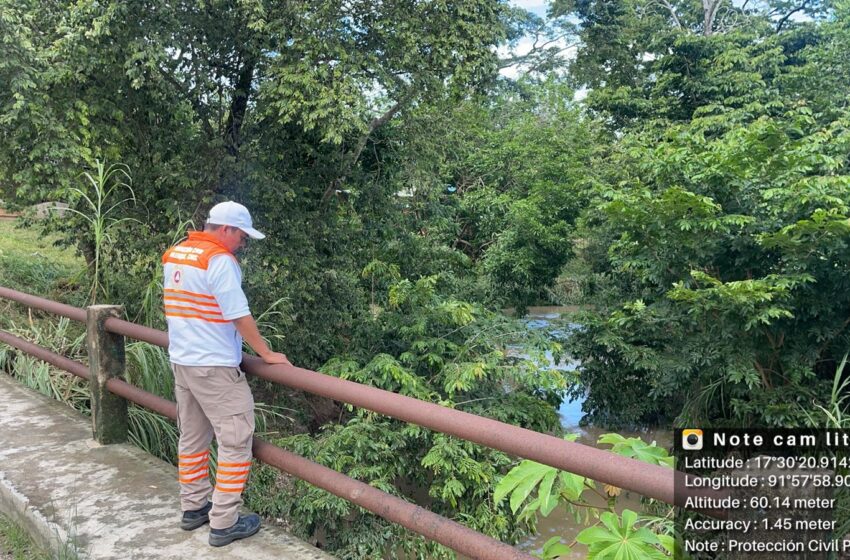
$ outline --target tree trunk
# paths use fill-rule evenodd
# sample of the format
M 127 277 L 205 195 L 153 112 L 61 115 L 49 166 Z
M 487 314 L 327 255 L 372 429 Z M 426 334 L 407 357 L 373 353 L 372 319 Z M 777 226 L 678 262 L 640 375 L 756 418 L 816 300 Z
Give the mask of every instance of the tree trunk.
M 249 60 L 242 67 L 239 73 L 224 131 L 224 145 L 229 155 L 237 158 L 241 141 L 240 136 L 241 129 L 247 109 L 248 101 L 250 97 L 255 66 L 255 60 Z
M 704 26 L 703 35 L 707 37 L 713 35 L 714 31 L 715 18 L 719 7 L 722 1 L 723 0 L 703 0 L 704 20 Z

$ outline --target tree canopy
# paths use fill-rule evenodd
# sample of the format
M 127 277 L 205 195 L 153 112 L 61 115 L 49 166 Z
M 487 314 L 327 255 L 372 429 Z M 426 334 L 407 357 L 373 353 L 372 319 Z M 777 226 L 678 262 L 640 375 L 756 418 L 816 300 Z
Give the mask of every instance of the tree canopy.
M 554 409 L 568 393 L 585 399 L 585 421 L 610 427 L 656 424 L 796 426 L 818 424 L 850 344 L 850 167 L 850 4 L 843 0 L 699 0 L 555 0 L 543 18 L 500 0 L 278 2 L 271 0 L 0 2 L 0 198 L 18 208 L 48 199 L 68 202 L 79 214 L 46 223 L 92 263 L 93 295 L 126 304 L 129 317 L 162 328 L 159 294 L 160 254 L 203 220 L 214 203 L 231 198 L 248 206 L 265 238 L 242 256 L 246 291 L 265 332 L 299 365 L 544 431 L 560 432 Z M 505 540 L 517 541 L 534 522 L 493 497 L 511 458 L 359 411 L 258 384 L 263 396 L 292 409 L 296 427 L 280 442 L 317 460 Z M 319 491 L 260 472 L 250 503 L 268 514 L 289 514 L 302 536 L 332 535 L 327 544 L 342 558 L 449 554 Z M 536 335 L 499 311 L 552 303 L 581 305 L 557 340 Z M 548 368 L 545 353 L 567 350 L 578 363 L 575 374 Z M 127 170 L 126 186 L 84 181 L 98 168 Z M 112 192 L 100 221 L 88 217 L 96 193 Z M 515 79 L 498 72 L 514 64 L 523 70 Z M 526 464 L 551 483 L 555 475 Z

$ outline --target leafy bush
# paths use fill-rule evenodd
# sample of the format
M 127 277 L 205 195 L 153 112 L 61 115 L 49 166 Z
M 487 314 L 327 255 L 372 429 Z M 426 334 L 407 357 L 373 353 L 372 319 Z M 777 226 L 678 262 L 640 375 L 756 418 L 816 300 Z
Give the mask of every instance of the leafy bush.
M 566 386 L 565 372 L 549 369 L 545 351 L 560 352 L 558 343 L 527 332 L 514 321 L 488 312 L 474 305 L 440 296 L 437 277 L 427 277 L 416 281 L 400 280 L 376 298 L 376 308 L 369 323 L 361 325 L 358 352 L 329 361 L 322 369 L 328 374 L 540 431 L 557 431 L 560 425 L 554 408 Z M 348 410 L 342 422 L 329 424 L 314 438 L 305 434 L 282 439 L 277 442 L 297 453 L 502 540 L 514 542 L 527 532 L 527 523 L 491 500 L 497 478 L 511 460 L 503 453 L 363 410 Z M 308 539 L 323 534 L 326 547 L 340 558 L 359 558 L 387 554 L 393 557 L 419 556 L 452 557 L 450 552 L 306 483 L 280 484 L 270 480 L 265 482 L 286 494 L 271 500 L 256 494 L 252 504 L 267 508 L 265 512 L 291 520 L 298 535 Z M 508 345 L 523 344 L 527 352 L 507 352 Z
M 823 125 L 803 106 L 776 117 L 763 117 L 717 136 L 708 135 L 699 119 L 688 125 L 671 127 L 660 144 L 636 135 L 620 155 L 620 168 L 633 176 L 621 189 L 600 191 L 599 206 L 585 215 L 582 237 L 590 240 L 583 256 L 597 277 L 596 310 L 586 313 L 573 350 L 582 362 L 582 379 L 591 392 L 586 405 L 590 420 L 611 424 L 681 421 L 698 424 L 793 426 L 804 422 L 799 410 L 814 400 L 821 403 L 828 394 L 836 364 L 850 344 L 846 318 L 850 222 L 850 177 L 847 173 L 847 156 L 850 139 L 844 119 Z
M 522 519 L 533 522 L 539 514 L 546 518 L 561 505 L 575 518 L 576 523 L 591 524 L 579 533 L 574 542 L 568 545 L 561 542 L 561 537 L 553 537 L 546 542 L 539 557 L 545 560 L 551 560 L 574 551 L 575 544 L 579 543 L 587 546 L 588 558 L 603 560 L 630 558 L 650 560 L 669 558 L 674 552 L 673 525 L 669 515 L 662 516 L 651 514 L 639 515 L 627 508 L 618 514 L 617 501 L 622 489 L 604 484 L 601 492 L 597 483 L 587 478 L 532 461 L 524 460 L 510 470 L 497 484 L 493 499 L 497 505 L 510 495 L 510 509 Z M 611 452 L 652 464 L 673 467 L 673 459 L 664 448 L 643 442 L 640 438 L 626 438 L 614 432 L 599 436 L 597 444 L 612 444 Z M 600 506 L 588 499 L 588 494 L 595 494 L 606 506 Z M 578 434 L 570 434 L 566 439 L 575 440 Z M 669 506 L 664 506 L 670 514 L 673 509 Z

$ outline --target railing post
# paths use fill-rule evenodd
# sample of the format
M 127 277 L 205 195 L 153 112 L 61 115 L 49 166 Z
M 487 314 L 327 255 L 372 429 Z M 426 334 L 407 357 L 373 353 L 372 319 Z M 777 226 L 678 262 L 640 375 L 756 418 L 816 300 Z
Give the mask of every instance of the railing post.
M 127 442 L 128 422 L 127 400 L 109 392 L 106 387 L 107 381 L 112 378 L 123 378 L 125 367 L 125 349 L 123 336 L 106 331 L 104 323 L 110 317 L 121 317 L 123 306 L 103 305 L 87 306 L 87 345 L 89 358 L 92 417 L 94 439 L 102 444 Z

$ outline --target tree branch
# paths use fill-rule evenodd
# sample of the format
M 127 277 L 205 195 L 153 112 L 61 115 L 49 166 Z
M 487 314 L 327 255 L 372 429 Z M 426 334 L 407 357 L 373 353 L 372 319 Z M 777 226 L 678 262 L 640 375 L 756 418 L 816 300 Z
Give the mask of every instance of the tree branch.
M 507 58 L 499 59 L 498 64 L 498 70 L 519 64 L 523 64 L 527 62 L 531 59 L 541 54 L 550 45 L 566 37 L 565 34 L 548 41 L 538 46 L 533 46 L 531 50 L 526 54 Z M 578 41 L 566 45 L 560 48 L 556 51 L 550 51 L 549 56 L 553 57 L 561 53 L 579 45 Z M 532 68 L 537 68 L 543 64 L 539 62 Z
M 704 24 L 703 35 L 707 37 L 713 34 L 714 23 L 715 17 L 722 1 L 723 0 L 703 0 L 704 18 Z
M 674 22 L 679 29 L 684 29 L 684 27 L 679 19 L 674 7 L 672 5 L 668 0 L 659 0 L 659 4 L 668 10 L 674 21 Z
M 776 28 L 775 33 L 779 33 L 784 25 L 790 18 L 793 14 L 798 12 L 804 9 L 809 2 L 809 0 L 804 0 L 802 4 L 798 6 L 794 9 L 786 14 L 778 23 Z
M 345 160 L 338 176 L 330 184 L 323 194 L 321 201 L 322 206 L 329 200 L 331 196 L 342 184 L 348 176 L 355 165 L 373 133 L 379 128 L 384 125 L 405 105 L 413 98 L 412 94 L 405 95 L 383 114 L 375 118 L 370 122 L 368 130 L 358 141 L 354 149 L 345 156 Z
M 215 134 L 209 122 L 208 116 L 208 112 L 199 99 L 189 93 L 185 88 L 184 84 L 177 80 L 169 70 L 157 66 L 162 77 L 168 82 L 178 89 L 178 92 L 184 100 L 188 101 L 192 106 L 204 131 L 210 139 L 214 138 Z
M 254 72 L 255 63 L 253 59 L 244 64 L 239 73 L 224 130 L 224 145 L 230 155 L 236 157 L 238 154 L 240 143 L 240 134 L 241 128 L 247 108 L 250 95 Z

